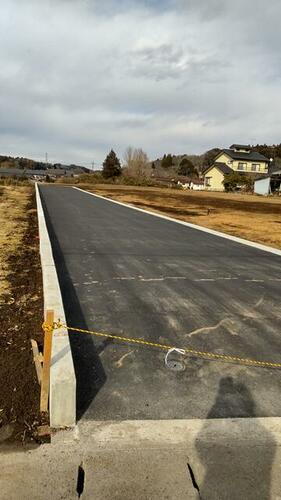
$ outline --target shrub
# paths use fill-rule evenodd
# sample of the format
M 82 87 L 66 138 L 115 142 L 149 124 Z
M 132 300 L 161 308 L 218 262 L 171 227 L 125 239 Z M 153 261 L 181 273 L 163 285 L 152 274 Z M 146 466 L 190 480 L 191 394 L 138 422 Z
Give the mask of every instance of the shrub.
M 46 183 L 54 183 L 55 182 L 54 179 L 47 174 L 45 180 Z
M 249 191 L 252 189 L 253 185 L 253 180 L 250 176 L 241 174 L 238 172 L 234 172 L 230 174 L 225 174 L 224 177 L 223 183 L 226 191 L 231 192 L 229 191 L 234 191 L 242 189 L 245 190 Z
M 65 177 L 63 176 L 56 179 L 56 183 L 63 184 L 70 184 L 68 185 L 78 184 L 79 182 L 79 178 L 69 177 Z
M 83 174 L 78 177 L 80 178 L 77 178 L 79 183 L 96 184 L 102 184 L 100 183 L 110 184 L 114 183 L 114 179 L 112 178 L 105 179 L 101 173 L 99 172 L 95 172 L 97 173 L 89 174 Z

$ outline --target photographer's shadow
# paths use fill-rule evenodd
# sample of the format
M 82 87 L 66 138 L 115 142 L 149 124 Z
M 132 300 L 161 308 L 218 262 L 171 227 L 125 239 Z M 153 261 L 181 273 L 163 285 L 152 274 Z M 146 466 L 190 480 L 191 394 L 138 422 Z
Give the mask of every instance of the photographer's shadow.
M 261 420 L 256 418 L 255 403 L 250 392 L 244 383 L 236 381 L 231 377 L 223 377 L 220 382 L 216 400 L 208 415 L 208 419 L 216 419 L 212 421 L 207 420 L 196 439 L 196 448 L 201 462 L 205 470 L 203 482 L 200 486 L 200 496 L 202 500 L 270 500 L 271 480 L 271 472 L 275 454 L 276 444 L 272 434 L 262 425 Z M 239 420 L 231 421 L 231 418 Z M 214 435 L 218 438 L 213 440 Z

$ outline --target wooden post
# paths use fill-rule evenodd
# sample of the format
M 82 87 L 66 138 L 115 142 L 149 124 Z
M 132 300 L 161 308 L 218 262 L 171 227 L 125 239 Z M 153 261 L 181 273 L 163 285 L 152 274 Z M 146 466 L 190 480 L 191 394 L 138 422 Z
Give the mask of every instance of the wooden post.
M 42 374 L 42 370 L 43 356 L 40 352 L 39 354 L 38 346 L 37 342 L 33 339 L 31 339 L 32 350 L 33 352 L 33 357 L 35 365 L 37 376 L 38 382 L 41 386 Z
M 44 333 L 44 341 L 43 364 L 42 377 L 41 386 L 40 409 L 41 412 L 48 412 L 48 404 L 50 381 L 50 367 L 51 359 L 52 343 L 53 331 L 54 315 L 54 311 L 48 310 L 46 313 L 46 319 L 45 324 L 51 328 L 47 328 Z

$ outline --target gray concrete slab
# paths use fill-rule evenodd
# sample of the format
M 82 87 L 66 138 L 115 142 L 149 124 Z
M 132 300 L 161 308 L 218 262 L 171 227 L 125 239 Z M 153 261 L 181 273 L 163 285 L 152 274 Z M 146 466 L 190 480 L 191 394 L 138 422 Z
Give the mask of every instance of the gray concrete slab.
M 61 286 L 67 320 L 72 326 L 84 327 L 181 346 L 190 346 L 197 349 L 280 362 L 281 342 L 281 314 L 279 302 L 281 279 L 281 257 L 162 219 L 96 198 L 68 187 L 40 186 Z M 164 366 L 164 354 L 160 351 L 97 340 L 91 337 L 72 334 L 71 340 L 78 390 L 78 414 L 85 419 L 96 420 L 202 418 L 281 416 L 280 383 L 280 371 L 234 365 L 192 358 L 187 360 L 183 371 L 171 371 Z
M 83 463 L 84 475 L 84 487 L 81 500 L 96 500 L 157 500 L 161 499 L 172 500 L 242 500 L 279 500 L 281 496 L 281 451 L 281 420 L 277 418 L 238 419 L 144 421 L 102 422 L 84 421 L 73 431 L 60 432 L 53 436 L 51 445 L 45 445 L 29 451 L 20 451 L 2 447 L 0 455 L 0 499 L 19 500 L 50 500 L 69 500 L 77 498 L 76 489 L 79 464 Z M 194 488 L 188 468 L 189 463 L 199 491 Z

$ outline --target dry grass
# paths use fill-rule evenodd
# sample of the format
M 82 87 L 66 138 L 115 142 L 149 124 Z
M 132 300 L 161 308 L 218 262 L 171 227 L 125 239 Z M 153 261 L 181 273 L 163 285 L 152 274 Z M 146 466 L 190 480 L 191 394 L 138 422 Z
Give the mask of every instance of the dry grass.
M 133 204 L 139 207 L 159 213 L 163 213 L 178 219 L 214 229 L 233 235 L 272 246 L 281 249 L 281 197 L 260 197 L 255 195 L 235 193 L 234 194 L 202 191 L 203 192 L 185 191 L 174 189 L 105 185 L 81 185 L 80 187 L 111 198 Z
M 27 186 L 1 186 L 0 189 L 0 296 L 9 292 L 9 283 L 7 279 L 9 272 L 8 260 L 9 256 L 16 253 L 19 249 L 25 232 L 27 228 L 27 206 L 30 196 L 32 188 Z

